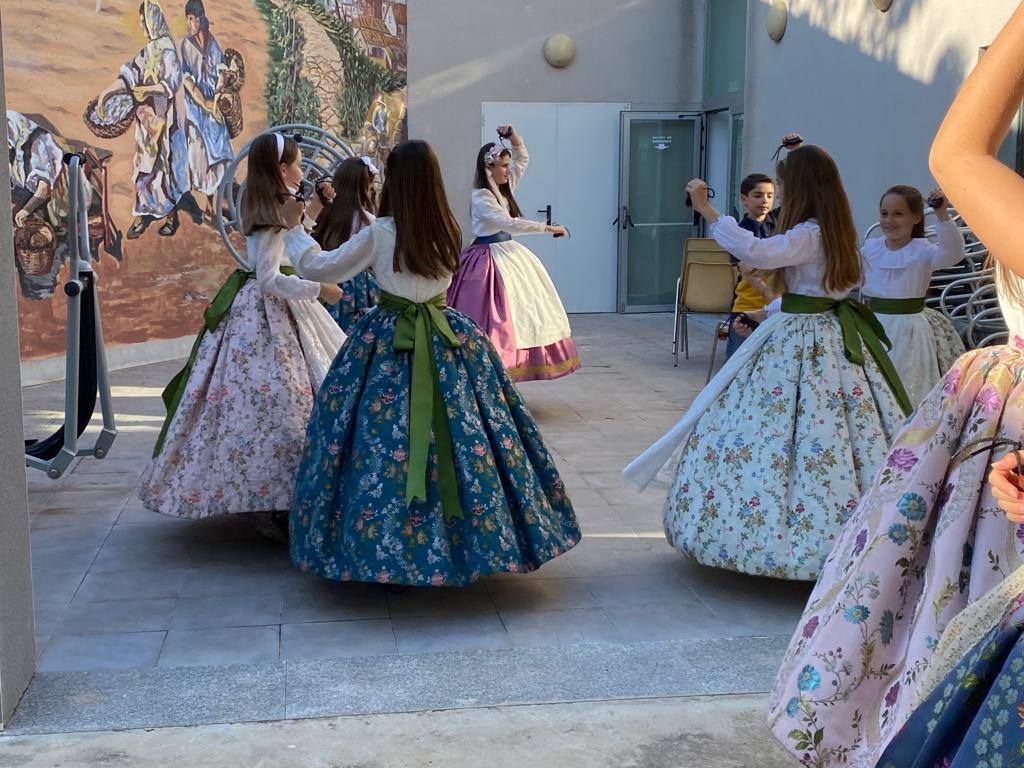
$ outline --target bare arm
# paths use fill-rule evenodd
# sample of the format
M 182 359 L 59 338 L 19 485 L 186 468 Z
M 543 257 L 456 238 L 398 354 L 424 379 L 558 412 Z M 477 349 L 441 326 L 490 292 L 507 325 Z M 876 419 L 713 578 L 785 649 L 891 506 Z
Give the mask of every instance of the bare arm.
M 999 261 L 1024 277 L 1024 250 L 1020 246 L 1018 231 L 1007 224 L 1018 217 L 1021 203 L 1024 199 L 1024 180 L 997 159 L 997 151 L 1024 97 L 1024 3 L 1022 3 L 971 74 L 955 99 L 935 138 L 930 155 L 930 166 L 940 184 L 973 231 Z

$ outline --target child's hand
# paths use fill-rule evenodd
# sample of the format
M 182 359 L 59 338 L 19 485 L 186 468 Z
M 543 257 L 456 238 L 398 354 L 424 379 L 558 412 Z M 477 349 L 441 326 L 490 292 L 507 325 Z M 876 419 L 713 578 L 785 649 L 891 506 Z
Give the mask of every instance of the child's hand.
M 293 197 L 289 196 L 282 204 L 282 216 L 286 226 L 290 229 L 295 227 L 301 225 L 304 211 L 304 204 Z
M 951 218 L 948 211 L 948 201 L 946 201 L 945 195 L 940 188 L 936 188 L 931 191 L 927 197 L 930 206 L 931 201 L 941 198 L 943 202 L 933 209 L 937 219 L 941 221 L 949 221 Z
M 756 271 L 755 268 L 743 262 L 738 262 L 737 268 L 741 275 L 746 276 L 750 275 Z
M 1024 495 L 1017 483 L 1021 479 L 1017 472 L 1018 461 L 1014 454 L 1010 453 L 992 464 L 992 470 L 987 478 L 998 505 L 1006 514 L 1008 519 L 1015 523 L 1024 523 Z
M 321 283 L 319 297 L 324 303 L 333 305 L 338 303 L 341 299 L 342 295 L 342 290 L 338 285 L 327 283 Z
M 732 329 L 736 335 L 744 339 L 748 337 L 752 334 L 753 330 L 751 327 L 744 322 L 743 318 L 738 316 L 732 321 Z
M 685 192 L 690 196 L 694 210 L 703 215 L 710 207 L 708 189 L 707 183 L 701 179 L 695 178 L 686 185 Z

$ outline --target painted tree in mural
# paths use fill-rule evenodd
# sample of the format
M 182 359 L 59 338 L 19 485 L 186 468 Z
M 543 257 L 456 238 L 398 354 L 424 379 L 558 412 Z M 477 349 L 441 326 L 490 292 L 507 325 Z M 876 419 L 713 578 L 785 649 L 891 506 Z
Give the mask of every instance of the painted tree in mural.
M 286 0 L 278 6 L 269 0 L 255 0 L 267 24 L 270 35 L 270 52 L 271 64 L 266 96 L 269 123 L 302 122 L 321 126 L 321 104 L 312 80 L 305 76 L 303 52 L 307 39 L 295 16 L 297 10 L 306 13 L 321 26 L 337 50 L 342 64 L 342 87 L 338 89 L 336 109 L 342 134 L 349 139 L 359 135 L 377 94 L 391 94 L 405 87 L 405 76 L 389 70 L 371 60 L 356 44 L 351 26 L 343 19 L 327 10 L 319 0 Z
M 287 2 L 279 6 L 269 0 L 256 0 L 255 5 L 260 12 L 268 28 L 269 65 L 265 95 L 268 122 L 272 125 L 290 123 L 304 123 L 320 126 L 320 104 L 311 81 L 302 76 L 302 51 L 305 44 L 305 35 Z

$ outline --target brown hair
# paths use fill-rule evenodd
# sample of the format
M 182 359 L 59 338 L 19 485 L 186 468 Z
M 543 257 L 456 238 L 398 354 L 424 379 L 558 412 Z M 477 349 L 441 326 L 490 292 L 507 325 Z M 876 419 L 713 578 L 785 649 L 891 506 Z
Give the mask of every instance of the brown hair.
M 277 134 L 264 133 L 254 139 L 250 146 L 247 161 L 247 174 L 240 205 L 241 233 L 247 236 L 261 229 L 280 229 L 287 228 L 281 212 L 282 201 L 289 193 L 279 168 L 280 163 L 292 164 L 300 152 L 297 142 L 289 137 L 284 137 L 284 152 L 279 158 Z
M 805 145 L 791 151 L 780 168 L 785 195 L 776 233 L 782 234 L 811 219 L 816 220 L 820 228 L 822 247 L 825 253 L 825 271 L 822 281 L 823 290 L 830 293 L 850 290 L 859 284 L 862 278 L 861 262 L 857 235 L 848 200 L 837 166 L 831 156 L 819 146 Z M 777 270 L 774 281 L 775 287 L 781 289 L 782 270 Z
M 336 248 L 351 238 L 355 219 L 358 215 L 363 225 L 371 223 L 367 213 L 372 211 L 371 187 L 373 182 L 373 174 L 365 163 L 359 158 L 347 158 L 337 168 L 332 179 L 332 184 L 335 194 L 334 200 L 319 219 L 313 236 L 325 250 L 331 250 Z
M 894 185 L 887 190 L 880 199 L 880 208 L 886 197 L 893 195 L 903 198 L 907 205 L 911 215 L 918 217 L 918 221 L 914 226 L 912 232 L 912 238 L 926 238 L 924 220 L 925 213 L 924 209 L 925 203 L 923 195 L 917 188 L 907 185 Z
M 474 189 L 489 189 L 487 166 L 485 160 L 487 153 L 495 146 L 495 142 L 489 142 L 481 147 L 478 153 L 474 185 Z M 506 182 L 497 188 L 508 204 L 510 215 L 515 218 L 522 218 L 522 212 L 513 194 L 510 182 Z M 499 157 L 511 157 L 511 152 L 504 148 Z
M 740 188 L 740 194 L 744 196 L 748 195 L 760 184 L 770 184 L 774 187 L 774 181 L 768 175 L 761 173 L 754 173 L 747 176 L 741 181 Z
M 429 144 L 420 140 L 410 140 L 398 145 L 388 156 L 384 183 L 379 210 L 380 215 L 394 217 L 397 236 L 394 259 L 394 271 L 399 272 L 404 268 L 413 274 L 432 279 L 439 279 L 454 273 L 459 269 L 461 246 L 461 231 L 448 203 L 440 167 L 436 156 Z

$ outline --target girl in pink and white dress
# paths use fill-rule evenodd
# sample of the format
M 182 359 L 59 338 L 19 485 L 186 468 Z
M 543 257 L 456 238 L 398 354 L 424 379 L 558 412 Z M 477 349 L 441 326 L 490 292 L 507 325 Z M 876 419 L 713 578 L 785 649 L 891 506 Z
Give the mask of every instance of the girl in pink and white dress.
M 151 462 L 142 480 L 141 500 L 149 510 L 180 517 L 199 518 L 225 514 L 278 512 L 289 509 L 313 398 L 346 336 L 318 300 L 334 303 L 342 296 L 339 286 L 302 279 L 291 266 L 285 246 L 285 207 L 299 205 L 292 194 L 302 180 L 301 154 L 297 143 L 274 132 L 256 137 L 249 151 L 246 187 L 241 206 L 241 228 L 246 237 L 248 268 L 234 271 L 204 313 L 204 323 L 186 366 L 162 393 L 168 413 Z
M 568 233 L 564 226 L 524 219 L 513 193 L 528 167 L 529 155 L 522 139 L 510 125 L 498 128 L 499 136 L 509 138 L 510 149 L 494 143 L 485 144 L 478 153 L 471 212 L 474 242 L 461 256 L 461 266 L 447 294 L 448 305 L 470 316 L 484 331 L 496 348 L 513 381 L 547 380 L 559 378 L 578 370 L 580 365 L 567 316 L 554 285 L 540 260 L 528 249 L 513 239 L 515 235 L 542 234 L 562 236 Z

